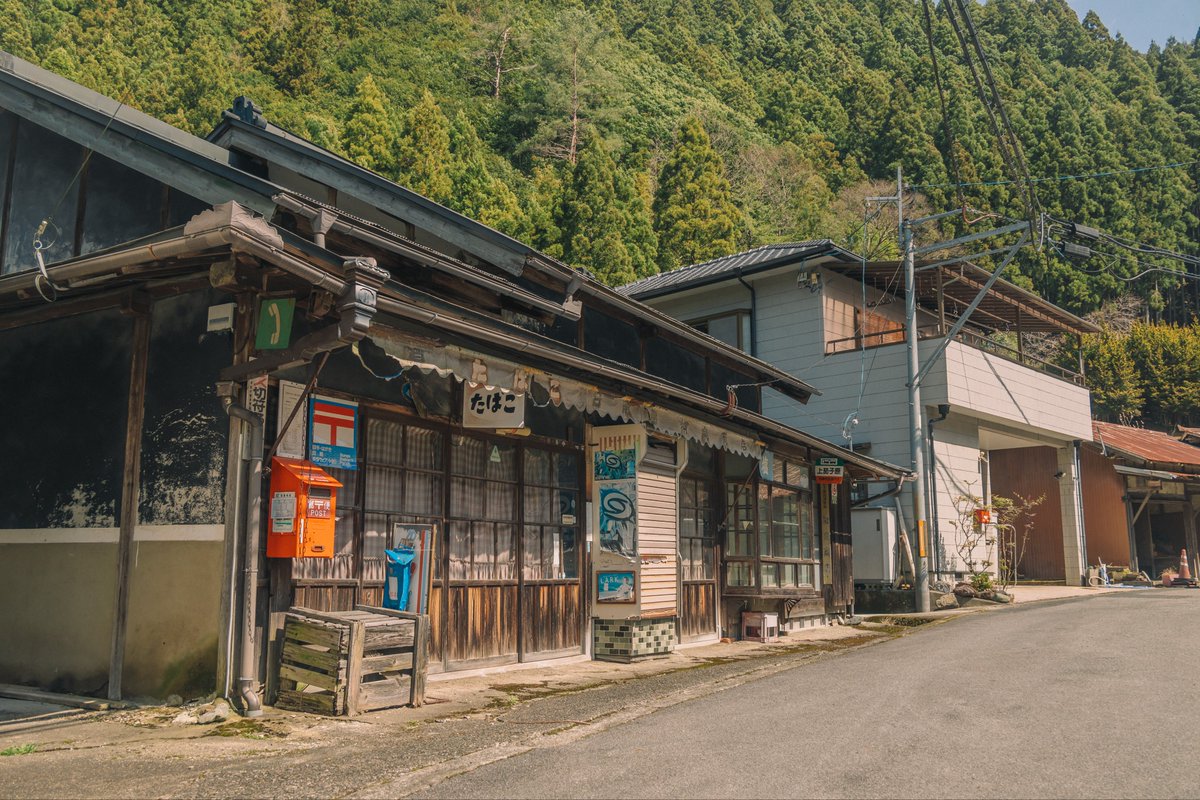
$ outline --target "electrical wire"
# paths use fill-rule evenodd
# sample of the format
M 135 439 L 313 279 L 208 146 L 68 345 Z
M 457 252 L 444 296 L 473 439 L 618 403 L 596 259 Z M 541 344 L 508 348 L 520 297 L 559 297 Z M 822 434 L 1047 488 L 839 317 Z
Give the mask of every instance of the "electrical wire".
M 1189 161 L 1091 173 L 1060 175 L 1032 178 L 1027 181 L 1032 184 L 1085 180 L 1151 172 L 1168 169 L 1185 168 L 1200 164 L 1200 159 Z M 956 183 L 935 183 L 913 184 L 912 188 L 918 189 L 927 188 L 947 188 L 957 186 L 965 188 L 973 187 L 1010 185 L 1017 182 L 1007 179 L 992 180 Z
M 35 287 L 46 303 L 53 303 L 57 298 L 59 293 L 67 291 L 68 287 L 56 285 L 50 278 L 42 252 L 54 244 L 56 240 L 47 245 L 41 240 L 50 226 L 61 233 L 61 229 L 52 220 L 74 186 L 78 183 L 95 152 L 94 148 L 87 148 L 81 163 L 71 179 L 66 185 L 49 212 L 36 229 L 31 243 L 39 271 L 34 280 Z M 105 137 L 119 113 L 126 106 L 130 93 L 127 89 L 94 142 L 99 142 Z M 42 286 L 43 282 L 52 293 L 48 296 Z

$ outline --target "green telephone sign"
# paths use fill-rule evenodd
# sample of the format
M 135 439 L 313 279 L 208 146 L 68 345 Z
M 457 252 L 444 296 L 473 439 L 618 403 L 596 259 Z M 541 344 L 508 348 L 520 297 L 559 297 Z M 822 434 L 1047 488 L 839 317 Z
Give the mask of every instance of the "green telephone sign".
M 255 347 L 259 350 L 286 349 L 289 345 L 293 318 L 296 302 L 294 298 L 276 298 L 272 299 L 263 299 L 260 304 L 260 312 L 258 320 Z

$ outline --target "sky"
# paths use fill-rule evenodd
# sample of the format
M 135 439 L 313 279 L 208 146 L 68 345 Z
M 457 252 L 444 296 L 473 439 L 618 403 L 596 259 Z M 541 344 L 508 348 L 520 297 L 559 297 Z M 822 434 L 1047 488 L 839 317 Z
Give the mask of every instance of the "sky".
M 1081 18 L 1090 10 L 1095 10 L 1112 35 L 1120 32 L 1133 47 L 1144 52 L 1152 41 L 1157 41 L 1160 45 L 1173 35 L 1179 41 L 1192 42 L 1200 25 L 1200 0 L 1067 0 Z

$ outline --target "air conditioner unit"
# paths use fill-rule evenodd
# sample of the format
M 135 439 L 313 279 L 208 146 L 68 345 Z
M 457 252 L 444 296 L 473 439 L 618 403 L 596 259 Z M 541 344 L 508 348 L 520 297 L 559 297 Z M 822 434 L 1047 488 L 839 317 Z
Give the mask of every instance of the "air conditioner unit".
M 896 512 L 894 508 L 862 508 L 852 510 L 852 577 L 855 582 L 891 582 L 896 578 L 897 552 L 897 527 Z

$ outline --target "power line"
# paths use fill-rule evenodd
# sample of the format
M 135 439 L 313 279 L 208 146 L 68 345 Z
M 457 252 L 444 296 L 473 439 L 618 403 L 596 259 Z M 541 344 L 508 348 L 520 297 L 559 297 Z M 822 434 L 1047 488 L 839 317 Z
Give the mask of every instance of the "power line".
M 1200 160 L 1193 160 L 1167 164 L 1091 173 L 1030 178 L 1027 182 L 1035 184 L 1050 182 L 1064 182 L 1078 180 L 1084 180 L 1149 172 L 1167 169 L 1184 168 L 1200 164 Z M 1019 182 L 1014 180 L 1004 179 L 956 183 L 949 182 L 941 183 L 912 184 L 910 188 L 918 189 L 1010 185 Z

